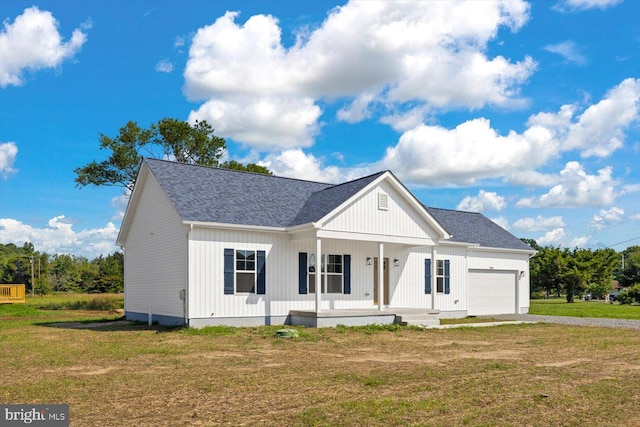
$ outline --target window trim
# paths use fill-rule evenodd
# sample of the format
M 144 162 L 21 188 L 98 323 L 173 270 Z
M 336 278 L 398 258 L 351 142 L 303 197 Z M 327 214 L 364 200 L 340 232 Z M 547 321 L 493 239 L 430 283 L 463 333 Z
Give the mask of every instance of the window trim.
M 234 294 L 239 295 L 249 295 L 257 293 L 257 278 L 258 274 L 257 269 L 257 250 L 234 249 Z M 253 277 L 253 282 L 252 291 L 238 291 L 238 274 L 249 275 L 251 274 Z M 253 270 L 246 269 L 238 269 L 238 261 L 245 263 L 245 268 L 248 263 L 253 262 Z M 238 259 L 238 252 L 243 252 L 245 257 L 244 261 Z M 254 257 L 253 261 L 248 261 L 249 253 L 251 253 Z
M 225 248 L 224 253 L 223 271 L 224 271 L 223 289 L 225 295 L 262 295 L 266 294 L 266 251 L 257 249 L 247 249 Z M 248 292 L 244 291 L 238 291 L 237 287 L 238 283 L 237 274 L 249 274 L 253 273 L 253 282 L 252 291 Z M 238 269 L 238 252 L 242 251 L 246 253 L 253 253 L 254 257 L 253 261 L 253 270 L 242 269 Z M 252 261 L 245 260 L 245 268 L 247 263 Z
M 341 254 L 322 254 L 320 264 L 321 268 L 320 269 L 322 294 L 345 295 L 345 282 L 345 255 Z M 308 253 L 307 274 L 307 294 L 315 294 L 315 253 Z M 328 276 L 340 277 L 340 292 L 327 292 L 327 286 Z M 328 261 L 332 257 L 340 257 L 340 263 L 329 263 L 332 265 L 339 265 L 340 273 L 329 272 L 329 265 Z

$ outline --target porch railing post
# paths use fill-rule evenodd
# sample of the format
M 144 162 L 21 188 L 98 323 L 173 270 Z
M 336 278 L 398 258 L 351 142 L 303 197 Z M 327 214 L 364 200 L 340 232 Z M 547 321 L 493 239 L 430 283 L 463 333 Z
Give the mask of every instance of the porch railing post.
M 384 296 L 383 292 L 384 278 L 384 245 L 381 241 L 379 244 L 378 269 L 378 310 L 383 312 L 384 308 Z
M 316 253 L 315 280 L 315 290 L 316 292 L 315 297 L 316 313 L 321 313 L 321 295 L 322 289 L 321 285 L 322 273 L 321 269 L 322 249 L 321 239 L 317 237 L 316 242 Z

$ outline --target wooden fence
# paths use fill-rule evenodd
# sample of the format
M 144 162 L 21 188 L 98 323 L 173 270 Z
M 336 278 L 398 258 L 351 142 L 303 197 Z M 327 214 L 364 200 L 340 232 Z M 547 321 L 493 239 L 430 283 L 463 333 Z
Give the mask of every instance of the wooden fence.
M 7 303 L 26 303 L 25 294 L 25 284 L 8 284 L 6 285 L 0 285 L 0 304 Z

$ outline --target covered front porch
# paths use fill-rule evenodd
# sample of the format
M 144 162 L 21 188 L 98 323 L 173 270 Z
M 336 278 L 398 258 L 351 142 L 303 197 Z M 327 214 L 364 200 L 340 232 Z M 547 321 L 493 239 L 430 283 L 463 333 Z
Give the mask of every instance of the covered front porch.
M 311 327 L 335 327 L 339 325 L 352 326 L 362 326 L 374 324 L 383 325 L 398 323 L 404 325 L 429 326 L 439 325 L 439 310 L 407 308 L 387 308 L 383 310 L 373 308 L 371 309 L 332 309 L 319 311 L 311 310 L 292 310 L 289 314 L 289 318 L 292 325 Z

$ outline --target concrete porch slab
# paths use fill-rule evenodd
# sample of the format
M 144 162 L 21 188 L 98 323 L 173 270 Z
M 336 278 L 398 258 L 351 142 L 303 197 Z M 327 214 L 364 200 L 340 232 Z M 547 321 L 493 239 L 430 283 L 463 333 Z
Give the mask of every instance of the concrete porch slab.
M 382 311 L 375 309 L 338 309 L 324 310 L 318 313 L 311 310 L 293 310 L 289 313 L 291 324 L 309 327 L 334 327 L 339 325 L 352 326 L 362 326 L 374 324 L 378 324 L 382 325 L 395 323 L 398 316 L 409 316 L 413 315 L 417 316 L 421 315 L 425 316 L 430 315 L 437 318 L 438 310 L 403 308 L 387 308 Z

